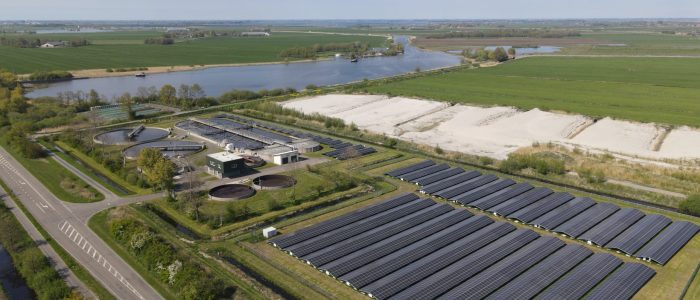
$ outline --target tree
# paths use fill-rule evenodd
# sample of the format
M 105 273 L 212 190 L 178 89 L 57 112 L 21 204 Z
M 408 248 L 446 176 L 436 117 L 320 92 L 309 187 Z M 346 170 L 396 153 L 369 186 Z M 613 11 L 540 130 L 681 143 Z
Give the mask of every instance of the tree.
M 118 102 L 126 112 L 129 120 L 133 120 L 137 117 L 133 109 L 133 101 L 131 96 L 128 92 L 123 94 L 123 95 L 119 97 Z
M 159 94 L 159 101 L 165 104 L 175 104 L 175 103 L 177 99 L 177 90 L 171 85 L 167 84 L 162 87 L 161 88 Z
M 512 47 L 508 49 L 508 55 L 509 55 L 514 58 L 515 58 L 516 54 L 516 49 L 513 47 Z
M 139 154 L 137 161 L 137 166 L 142 170 L 148 169 L 152 169 L 155 165 L 158 160 L 162 157 L 162 153 L 158 149 L 152 148 L 144 148 Z
M 190 94 L 193 99 L 201 99 L 206 97 L 206 94 L 202 88 L 199 84 L 193 84 L 190 89 Z
M 490 53 L 489 58 L 496 61 L 501 62 L 507 61 L 508 59 L 508 55 L 503 47 L 497 47 L 495 50 Z

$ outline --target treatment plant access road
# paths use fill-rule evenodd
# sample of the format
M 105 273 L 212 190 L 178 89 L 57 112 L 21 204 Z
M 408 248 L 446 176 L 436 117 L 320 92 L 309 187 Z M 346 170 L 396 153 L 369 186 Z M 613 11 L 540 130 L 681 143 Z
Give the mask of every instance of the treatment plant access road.
M 163 299 L 160 295 L 134 270 L 87 226 L 87 221 L 95 212 L 113 206 L 142 201 L 151 197 L 157 197 L 161 195 L 150 195 L 146 197 L 138 197 L 86 204 L 72 204 L 64 203 L 55 196 L 4 149 L 0 147 L 0 177 L 52 238 L 89 272 L 97 280 L 118 299 Z

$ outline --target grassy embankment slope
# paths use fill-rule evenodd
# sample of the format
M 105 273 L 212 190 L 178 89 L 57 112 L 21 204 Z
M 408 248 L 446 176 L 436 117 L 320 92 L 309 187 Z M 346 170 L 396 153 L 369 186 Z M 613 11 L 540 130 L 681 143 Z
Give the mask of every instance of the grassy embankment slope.
M 700 127 L 700 76 L 700 59 L 688 58 L 585 58 L 542 57 L 522 59 L 491 68 L 461 70 L 444 74 L 433 75 L 379 85 L 368 88 L 368 92 L 419 97 L 423 98 L 482 105 L 507 105 L 527 109 L 536 108 L 561 111 L 598 117 L 606 116 L 643 122 L 655 122 L 676 125 L 688 125 Z
M 68 40 L 84 37 L 93 44 L 84 47 L 47 49 L 35 48 L 16 48 L 0 46 L 0 67 L 18 73 L 29 73 L 37 71 L 143 67 L 162 66 L 180 66 L 222 64 L 277 62 L 285 60 L 279 56 L 281 51 L 289 48 L 311 46 L 315 44 L 366 42 L 372 47 L 384 45 L 387 39 L 378 37 L 300 33 L 274 33 L 269 37 L 220 37 L 177 41 L 174 45 L 147 45 L 142 42 L 149 37 L 159 37 L 161 33 L 141 31 L 138 32 L 89 33 L 83 34 L 42 35 L 41 39 Z M 27 37 L 36 38 L 39 36 L 33 35 Z

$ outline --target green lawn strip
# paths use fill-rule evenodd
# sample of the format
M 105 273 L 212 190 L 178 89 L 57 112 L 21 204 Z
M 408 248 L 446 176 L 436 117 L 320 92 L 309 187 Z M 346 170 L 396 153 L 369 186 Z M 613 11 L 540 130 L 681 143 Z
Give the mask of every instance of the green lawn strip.
M 161 236 L 178 249 L 178 251 L 187 253 L 189 257 L 194 259 L 200 264 L 206 265 L 211 271 L 243 291 L 249 297 L 257 299 L 265 299 L 259 295 L 260 294 L 237 277 L 233 276 L 225 270 L 217 263 L 202 257 L 195 247 L 181 240 L 173 226 L 162 219 L 152 212 L 134 205 L 130 207 L 141 217 L 139 219 L 147 224 Z
M 113 173 L 106 168 L 101 164 L 97 163 L 95 160 L 76 149 L 61 141 L 56 141 L 55 144 L 83 163 L 107 178 L 121 186 L 126 189 L 134 192 L 139 195 L 145 195 L 153 192 L 149 189 L 145 189 L 132 185 L 127 182 L 121 177 Z
M 116 189 L 94 173 L 95 171 L 89 169 L 84 165 L 77 161 L 77 158 L 74 157 L 72 153 L 68 155 L 54 148 L 53 145 L 47 142 L 39 142 L 45 147 L 51 150 L 53 153 L 79 170 L 84 174 L 88 176 L 99 183 L 104 187 L 117 195 L 122 197 L 132 195 L 134 193 L 126 194 L 118 189 Z M 125 190 L 129 190 L 128 189 L 127 189 L 122 186 Z
M 595 117 L 609 117 L 644 122 L 653 122 L 675 125 L 686 125 L 700 127 L 700 121 L 697 117 L 700 107 L 700 59 L 688 58 L 650 58 L 641 60 L 628 58 L 574 58 L 540 57 L 512 61 L 493 68 L 466 69 L 410 79 L 390 82 L 385 84 L 373 83 L 367 90 L 373 93 L 407 96 L 469 104 L 514 106 L 523 109 L 536 108 L 574 113 Z
M 0 180 L 0 186 L 6 191 L 16 204 L 24 213 L 28 217 L 30 221 L 37 229 L 43 237 L 46 242 L 53 248 L 72 272 L 101 300 L 117 299 L 101 284 L 81 265 L 76 262 L 70 254 L 69 254 L 54 240 L 51 237 L 36 220 L 33 215 L 29 212 L 23 204 L 2 180 Z
M 135 258 L 126 248 L 115 240 L 109 232 L 107 225 L 107 218 L 109 210 L 96 213 L 88 222 L 88 226 L 125 261 L 151 286 L 162 296 L 167 299 L 179 299 L 167 285 L 156 277 L 138 261 Z
M 317 44 L 367 42 L 372 47 L 379 47 L 386 44 L 387 39 L 383 37 L 317 34 L 307 33 L 274 33 L 269 37 L 215 37 L 181 41 L 172 45 L 150 45 L 142 43 L 147 35 L 128 37 L 127 41 L 117 38 L 105 43 L 96 42 L 108 38 L 111 33 L 104 33 L 92 36 L 96 41 L 93 45 L 52 49 L 0 47 L 0 57 L 4 58 L 2 62 L 4 68 L 20 73 L 29 73 L 37 71 L 97 69 L 163 66 L 188 66 L 218 64 L 261 63 L 282 62 L 286 60 L 279 55 L 281 51 L 295 47 L 307 47 Z M 78 34 L 72 38 L 87 36 L 89 41 L 91 35 Z M 54 37 L 60 38 L 60 35 L 46 35 L 46 39 Z M 133 39 L 140 39 L 141 43 L 134 43 Z
M 51 158 L 47 157 L 39 159 L 28 159 L 16 152 L 8 145 L 4 139 L 0 139 L 0 145 L 8 152 L 60 200 L 75 203 L 81 203 L 98 202 L 104 199 L 104 195 L 99 192 Z M 76 185 L 87 186 L 87 190 L 97 195 L 97 199 L 87 199 L 65 190 L 60 183 L 66 178 L 73 178 Z

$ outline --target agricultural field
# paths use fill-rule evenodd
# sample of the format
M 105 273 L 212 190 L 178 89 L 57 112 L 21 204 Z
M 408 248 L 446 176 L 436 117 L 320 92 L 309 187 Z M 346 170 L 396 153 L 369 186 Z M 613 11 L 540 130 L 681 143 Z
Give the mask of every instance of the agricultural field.
M 700 59 L 688 58 L 649 58 L 641 60 L 632 58 L 539 57 L 523 59 L 503 64 L 493 68 L 465 69 L 372 86 L 366 89 L 372 93 L 397 95 L 489 106 L 496 105 L 514 106 L 523 109 L 535 108 L 581 114 L 593 117 L 610 117 L 628 120 L 700 127 L 700 119 L 696 117 L 700 111 Z
M 176 41 L 174 45 L 146 45 L 143 40 L 150 37 L 159 37 L 161 33 L 146 31 L 125 32 L 31 36 L 35 38 L 65 40 L 76 39 L 82 37 L 87 39 L 93 44 L 83 47 L 46 49 L 38 48 L 16 48 L 0 46 L 0 67 L 21 74 L 39 71 L 145 67 L 160 66 L 182 66 L 220 64 L 256 63 L 284 61 L 279 55 L 281 51 L 289 48 L 309 46 L 316 44 L 363 42 L 369 43 L 371 47 L 378 47 L 386 44 L 387 40 L 382 37 L 370 36 L 313 34 L 307 33 L 274 33 L 269 37 L 218 37 Z

